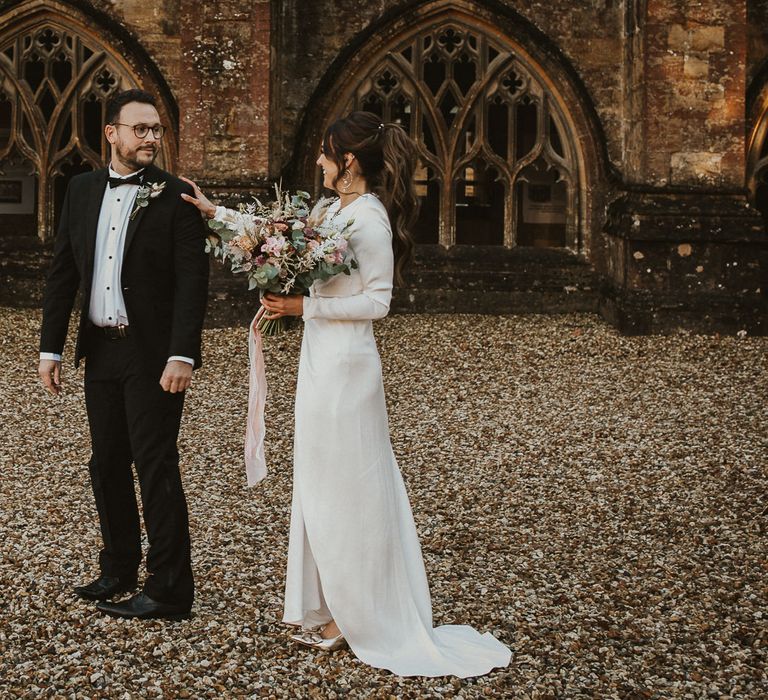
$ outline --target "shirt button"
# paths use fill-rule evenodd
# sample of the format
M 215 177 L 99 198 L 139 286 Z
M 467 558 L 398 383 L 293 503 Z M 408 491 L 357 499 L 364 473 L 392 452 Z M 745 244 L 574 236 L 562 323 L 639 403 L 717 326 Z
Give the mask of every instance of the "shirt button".
M 105 288 L 108 290 L 110 290 L 110 287 L 108 286 Z
M 113 232 L 115 229 L 115 227 L 112 227 Z
M 112 256 L 109 256 L 109 260 L 112 260 Z
M 111 315 L 109 318 L 108 316 L 108 320 L 112 320 L 112 319 Z
M 117 201 L 120 202 L 121 201 L 118 197 Z

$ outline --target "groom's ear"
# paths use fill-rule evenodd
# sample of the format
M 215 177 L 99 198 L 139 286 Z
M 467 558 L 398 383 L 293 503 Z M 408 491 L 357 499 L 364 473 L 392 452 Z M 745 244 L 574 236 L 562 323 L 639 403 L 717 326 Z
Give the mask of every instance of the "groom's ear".
M 114 144 L 117 140 L 116 133 L 116 129 L 114 125 L 110 124 L 106 124 L 104 128 L 104 133 L 107 140 L 110 144 Z

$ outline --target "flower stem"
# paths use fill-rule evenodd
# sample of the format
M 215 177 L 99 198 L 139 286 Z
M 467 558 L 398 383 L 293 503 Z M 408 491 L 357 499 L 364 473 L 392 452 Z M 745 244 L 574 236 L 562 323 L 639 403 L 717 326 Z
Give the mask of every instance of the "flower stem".
M 263 317 L 257 321 L 256 327 L 265 337 L 277 335 L 285 331 L 285 322 L 284 318 L 270 319 Z

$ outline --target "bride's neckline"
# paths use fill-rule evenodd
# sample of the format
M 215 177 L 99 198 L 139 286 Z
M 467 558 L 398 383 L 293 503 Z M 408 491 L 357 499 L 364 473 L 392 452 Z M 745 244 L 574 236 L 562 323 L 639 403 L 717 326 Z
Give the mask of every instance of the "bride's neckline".
M 341 207 L 341 198 L 337 199 L 337 202 L 339 205 L 334 213 L 339 213 L 345 210 L 354 205 L 361 200 L 367 197 L 376 197 L 375 193 L 369 192 L 365 192 L 352 201 L 345 205 Z

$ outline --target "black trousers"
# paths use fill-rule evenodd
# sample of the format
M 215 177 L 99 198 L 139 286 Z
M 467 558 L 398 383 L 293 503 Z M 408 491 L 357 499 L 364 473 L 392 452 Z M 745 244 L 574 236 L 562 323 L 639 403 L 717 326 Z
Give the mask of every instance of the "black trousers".
M 187 506 L 180 477 L 177 443 L 185 394 L 164 392 L 159 383 L 159 376 L 150 376 L 144 369 L 132 336 L 111 340 L 91 329 L 85 371 L 85 394 L 92 444 L 90 474 L 103 540 L 99 561 L 102 574 L 108 576 L 135 576 L 141 560 L 141 534 L 131 463 L 135 464 L 140 486 L 143 513 L 149 545 L 146 566 L 148 574 L 143 591 L 154 600 L 180 606 L 191 606 L 194 594 Z

